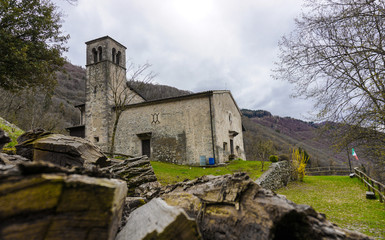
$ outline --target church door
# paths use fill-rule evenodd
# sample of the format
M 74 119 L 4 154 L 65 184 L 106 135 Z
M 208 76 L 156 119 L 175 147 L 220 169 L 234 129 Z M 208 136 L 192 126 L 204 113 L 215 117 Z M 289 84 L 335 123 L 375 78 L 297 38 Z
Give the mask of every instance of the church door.
M 230 139 L 230 154 L 233 155 L 234 153 L 234 146 L 233 139 Z
M 151 152 L 150 139 L 144 139 L 146 140 L 141 140 L 142 144 L 142 155 L 147 155 L 148 158 L 152 157 L 151 156 Z

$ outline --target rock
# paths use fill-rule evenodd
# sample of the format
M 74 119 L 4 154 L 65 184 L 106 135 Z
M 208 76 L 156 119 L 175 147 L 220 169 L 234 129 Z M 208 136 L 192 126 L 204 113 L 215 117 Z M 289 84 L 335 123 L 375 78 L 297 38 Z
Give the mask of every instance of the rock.
M 39 128 L 36 129 L 28 131 L 21 135 L 17 138 L 17 141 L 20 146 L 15 146 L 16 148 L 16 153 L 28 159 L 33 160 L 33 141 L 39 138 L 52 134 L 51 132 L 48 132 L 43 129 Z
M 109 167 L 103 168 L 101 170 L 111 173 L 115 177 L 126 181 L 128 188 L 128 196 L 137 196 L 144 197 L 148 199 L 151 199 L 159 193 L 160 189 L 160 185 L 157 181 L 157 179 L 149 160 L 146 156 L 141 156 L 143 157 L 132 158 L 124 160 L 120 160 L 112 159 Z
M 121 223 L 121 228 L 118 230 L 121 231 L 122 229 L 122 227 L 124 227 L 128 219 L 130 214 L 136 209 L 140 207 L 148 202 L 146 198 L 138 197 L 127 197 L 125 201 L 125 205 L 124 205 Z
M 11 139 L 3 129 L 0 129 L 0 152 L 3 149 L 4 145 L 12 141 L 11 140 Z
M 0 153 L 0 164 L 7 165 L 15 165 L 21 163 L 30 162 L 30 160 L 19 155 L 9 155 L 4 153 Z
M 45 161 L 66 167 L 91 167 L 96 165 L 99 166 L 104 167 L 108 165 L 107 158 L 98 148 L 85 139 L 58 134 L 52 134 L 43 130 L 40 129 L 31 131 L 25 133 L 18 138 L 18 145 L 16 145 L 17 154 L 34 161 Z
M 264 189 L 254 182 L 245 174 L 234 174 L 236 175 L 212 176 L 206 176 L 190 181 L 167 186 L 160 197 L 170 205 L 182 207 L 188 213 L 190 217 L 196 217 L 203 239 L 284 239 L 371 239 L 365 235 L 340 228 L 325 219 L 325 216 L 317 212 L 309 206 L 303 205 L 298 205 L 288 200 L 284 196 L 280 196 L 269 190 Z
M 118 233 L 116 240 L 130 240 L 153 239 L 187 239 L 192 240 L 197 239 L 201 239 L 196 223 L 193 219 L 189 218 L 185 212 L 180 208 L 169 206 L 161 198 L 154 198 L 148 203 L 132 212 L 127 222 L 122 231 Z
M 0 239 L 107 239 L 114 239 L 121 219 L 121 215 L 127 190 L 125 182 L 117 179 L 96 178 L 75 174 L 68 174 L 64 168 L 62 173 L 58 166 L 58 172 L 31 174 L 43 164 L 44 172 L 55 171 L 44 163 L 25 164 L 24 169 L 19 171 L 19 175 L 14 173 L 5 178 L 0 178 Z M 25 170 L 34 166 L 34 171 Z M 23 176 L 23 172 L 29 174 Z

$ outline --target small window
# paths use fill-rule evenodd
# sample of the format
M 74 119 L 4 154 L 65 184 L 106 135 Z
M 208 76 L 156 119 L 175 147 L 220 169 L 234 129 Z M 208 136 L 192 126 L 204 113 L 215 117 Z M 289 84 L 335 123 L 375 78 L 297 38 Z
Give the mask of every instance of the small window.
M 99 137 L 94 137 L 95 142 L 99 142 Z
M 116 56 L 116 63 L 119 65 L 121 61 L 121 53 L 119 50 Z
M 102 61 L 102 48 L 100 45 L 98 48 L 99 61 Z
M 116 59 L 116 50 L 114 47 L 112 50 L 112 62 L 115 63 Z
M 93 48 L 92 51 L 93 58 L 93 62 L 96 63 L 98 61 L 97 52 L 95 48 Z
M 227 142 L 223 142 L 223 151 L 225 152 L 229 151 L 227 149 Z

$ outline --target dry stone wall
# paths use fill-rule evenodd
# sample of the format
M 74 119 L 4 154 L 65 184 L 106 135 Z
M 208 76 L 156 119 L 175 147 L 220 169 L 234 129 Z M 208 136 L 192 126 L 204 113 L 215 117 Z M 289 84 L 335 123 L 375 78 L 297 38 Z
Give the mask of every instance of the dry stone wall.
M 264 188 L 272 190 L 275 190 L 283 187 L 286 186 L 291 179 L 291 167 L 289 162 L 287 161 L 281 161 L 276 163 L 272 163 L 269 169 L 259 178 L 255 181 L 258 184 Z

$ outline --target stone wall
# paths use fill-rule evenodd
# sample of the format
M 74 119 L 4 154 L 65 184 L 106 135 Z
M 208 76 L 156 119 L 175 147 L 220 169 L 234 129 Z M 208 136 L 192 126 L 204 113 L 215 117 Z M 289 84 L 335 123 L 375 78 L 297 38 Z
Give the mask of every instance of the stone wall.
M 246 156 L 244 150 L 243 138 L 242 129 L 242 122 L 241 113 L 229 91 L 216 91 L 213 95 L 214 126 L 215 130 L 216 159 L 216 162 L 225 162 L 229 160 L 229 155 L 231 155 L 231 147 L 233 148 L 232 153 L 237 158 L 241 158 L 246 160 Z
M 153 160 L 180 164 L 195 165 L 199 165 L 199 158 L 202 154 L 208 158 L 213 156 L 212 138 L 211 133 L 209 99 L 204 95 L 202 97 L 182 99 L 178 101 L 158 101 L 140 104 L 131 106 L 123 112 L 119 122 L 115 145 L 115 152 L 137 156 L 142 154 L 142 141 L 145 138 L 150 139 L 151 159 Z
M 104 37 L 87 42 L 87 56 L 86 75 L 87 73 L 86 88 L 85 119 L 85 138 L 93 143 L 107 153 L 111 139 L 113 123 L 113 114 L 112 109 L 114 106 L 114 96 L 119 96 L 124 90 L 129 98 L 131 103 L 143 102 L 145 100 L 131 90 L 125 88 L 126 79 L 125 56 L 125 47 L 109 37 Z M 112 57 L 114 52 L 120 52 L 121 61 L 116 62 L 116 56 Z M 101 54 L 101 58 L 94 59 L 94 53 L 95 49 Z
M 287 184 L 291 179 L 291 170 L 290 163 L 287 161 L 281 161 L 276 163 L 272 163 L 270 167 L 262 176 L 258 178 L 255 182 L 264 188 L 272 190 L 275 190 L 283 187 L 287 185 Z

